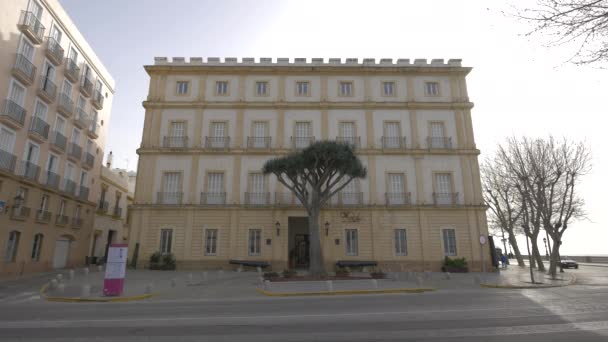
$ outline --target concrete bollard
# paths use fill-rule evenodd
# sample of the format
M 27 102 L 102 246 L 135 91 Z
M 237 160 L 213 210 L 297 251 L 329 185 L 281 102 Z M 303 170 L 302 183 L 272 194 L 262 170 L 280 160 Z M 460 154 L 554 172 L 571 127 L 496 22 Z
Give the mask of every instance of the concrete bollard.
M 208 272 L 206 271 L 204 272 L 203 273 L 202 278 L 203 282 L 207 282 L 208 280 Z
M 57 274 L 56 278 L 58 282 L 58 283 L 62 283 L 63 281 L 63 274 L 59 273 L 61 274 Z
M 171 287 L 174 288 L 177 286 L 177 280 L 174 278 L 172 278 L 170 282 Z
M 444 277 L 446 280 L 450 280 L 451 278 L 451 274 L 449 272 L 445 272 Z
M 58 285 L 58 283 L 57 279 L 51 279 L 49 285 L 51 289 L 56 289 Z
M 326 280 L 327 290 L 330 292 L 334 291 L 333 290 L 333 281 L 329 280 L 327 282 Z
M 103 265 L 98 265 L 97 267 L 97 271 L 100 272 L 104 271 L 103 270 Z
M 242 264 L 241 266 L 240 264 L 236 271 L 237 273 L 241 273 L 243 270 Z
M 271 282 L 269 280 L 265 280 L 264 283 L 264 290 L 269 291 L 270 291 L 271 287 Z
M 68 274 L 69 280 L 73 280 L 75 275 L 75 271 L 72 269 L 70 269 Z
M 89 273 L 89 268 L 87 267 L 86 266 L 83 270 L 84 275 L 88 275 Z
M 371 280 L 372 286 L 373 289 L 378 289 L 378 281 L 377 279 L 373 279 Z
M 194 274 L 190 273 L 188 275 L 188 282 L 191 283 L 193 282 L 193 275 Z
M 423 280 L 422 276 L 418 275 L 416 278 L 416 283 L 418 287 L 422 287 L 423 285 Z
M 153 289 L 153 284 L 151 283 L 147 283 L 145 287 L 145 293 L 148 294 L 152 293 Z
M 256 270 L 259 276 L 260 275 L 262 274 L 262 268 L 258 266 L 257 268 L 256 266 Z
M 84 297 L 89 297 L 91 293 L 91 285 L 87 284 L 86 284 L 82 286 L 81 291 L 81 296 Z

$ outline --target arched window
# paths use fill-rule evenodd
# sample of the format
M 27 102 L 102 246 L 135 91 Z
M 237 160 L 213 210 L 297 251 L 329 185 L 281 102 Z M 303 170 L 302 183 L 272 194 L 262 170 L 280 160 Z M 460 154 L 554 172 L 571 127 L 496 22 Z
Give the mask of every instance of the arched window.
M 43 234 L 39 233 L 34 236 L 31 257 L 33 261 L 39 261 L 40 257 L 43 240 Z
M 6 247 L 5 256 L 5 262 L 10 263 L 15 261 L 17 254 L 18 247 L 20 235 L 20 232 L 16 231 L 11 231 L 10 233 L 9 231 L 9 236 Z

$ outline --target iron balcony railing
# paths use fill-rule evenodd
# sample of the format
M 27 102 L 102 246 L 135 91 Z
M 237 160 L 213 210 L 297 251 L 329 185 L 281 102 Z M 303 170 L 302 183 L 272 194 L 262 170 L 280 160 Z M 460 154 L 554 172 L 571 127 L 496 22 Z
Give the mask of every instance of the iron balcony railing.
M 68 145 L 68 156 L 71 157 L 76 160 L 80 160 L 82 155 L 82 147 L 81 147 L 77 144 L 73 142 L 70 142 Z
M 183 192 L 158 192 L 157 195 L 157 204 L 174 205 L 181 205 L 182 203 L 183 196 Z
M 339 192 L 338 195 L 338 205 L 341 206 L 359 206 L 363 204 L 363 192 Z
M 51 102 L 55 100 L 57 92 L 57 86 L 46 76 L 41 76 L 40 81 L 40 87 L 38 92 L 40 96 L 48 102 Z
M 91 95 L 93 88 L 93 84 L 89 77 L 85 76 L 84 78 L 83 76 L 82 82 L 80 88 L 81 92 L 85 97 L 89 97 Z
M 75 194 L 77 186 L 77 184 L 73 181 L 69 179 L 64 178 L 64 180 L 63 191 L 68 194 L 73 196 Z
M 95 157 L 90 153 L 86 152 L 84 155 L 84 165 L 89 168 L 92 168 L 94 165 Z
M 15 172 L 15 169 L 17 160 L 17 156 L 0 148 L 0 170 L 3 171 L 13 173 Z
M 59 189 L 60 177 L 59 175 L 49 170 L 48 170 L 43 173 L 43 178 L 42 182 L 43 184 L 52 188 Z
M 44 210 L 37 210 L 36 215 L 36 221 L 42 223 L 46 223 L 50 222 L 52 216 L 51 212 Z
M 18 77 L 21 81 L 27 85 L 31 85 L 34 81 L 36 72 L 36 68 L 32 62 L 25 56 L 18 53 L 16 56 L 16 60 L 13 69 L 13 74 Z
M 69 220 L 68 216 L 64 215 L 57 214 L 55 218 L 55 224 L 57 225 L 64 226 L 68 224 Z
M 164 136 L 163 139 L 163 147 L 168 148 L 179 148 L 179 149 L 188 147 L 188 137 L 186 136 Z
M 122 215 L 122 208 L 117 206 L 115 206 L 113 212 L 113 216 L 116 217 L 121 217 Z
M 410 205 L 411 203 L 411 196 L 410 192 L 388 192 L 386 193 L 385 194 L 385 204 L 388 206 L 403 206 Z
M 72 82 L 77 82 L 79 77 L 80 69 L 75 61 L 71 58 L 67 58 L 65 64 L 66 64 L 65 71 L 65 76 Z
M 225 205 L 226 203 L 226 193 L 224 192 L 216 192 L 208 193 L 202 192 L 201 195 L 200 200 L 200 204 L 203 205 Z
M 79 217 L 73 217 L 72 220 L 72 228 L 74 229 L 78 229 L 82 228 L 83 224 L 83 219 Z
M 34 163 L 27 161 L 21 161 L 19 165 L 18 175 L 30 180 L 36 181 L 38 179 L 40 171 L 40 167 Z
M 59 95 L 58 107 L 57 108 L 60 113 L 67 117 L 69 117 L 73 114 L 74 108 L 74 103 L 71 99 L 69 95 L 62 92 Z
M 78 127 L 82 129 L 86 128 L 89 124 L 89 120 L 90 120 L 89 116 L 83 108 L 77 108 L 76 115 L 74 122 L 74 124 Z
M 28 218 L 30 214 L 31 209 L 29 207 L 21 206 L 13 206 L 11 212 L 11 218 L 20 220 L 24 220 Z
M 104 98 L 102 94 L 99 90 L 94 90 L 92 100 L 92 105 L 99 110 L 100 110 L 103 108 Z
M 265 206 L 270 205 L 270 192 L 261 192 L 259 193 L 245 192 L 245 205 L 248 206 Z
M 44 36 L 45 26 L 40 22 L 39 18 L 34 15 L 34 13 L 27 11 L 22 11 L 20 20 L 19 24 L 19 28 L 31 39 L 37 44 L 42 42 Z
M 434 204 L 440 206 L 451 206 L 459 204 L 459 194 L 460 193 L 457 192 L 453 193 L 432 193 Z
M 385 149 L 405 149 L 406 147 L 406 138 L 404 137 L 391 137 L 383 136 L 382 139 L 382 148 Z
M 53 146 L 62 151 L 65 152 L 67 144 L 67 138 L 61 133 L 57 131 L 53 131 L 50 135 L 50 141 L 52 145 Z
M 98 209 L 97 207 L 98 212 L 103 213 L 107 213 L 109 209 L 109 202 L 107 201 L 100 200 L 98 204 Z
M 50 126 L 42 119 L 38 117 L 32 117 L 31 119 L 30 132 L 36 133 L 39 136 L 45 139 L 47 139 Z
M 25 121 L 26 113 L 25 109 L 15 102 L 9 99 L 5 99 L 3 109 L 0 115 L 0 120 L 5 121 L 11 122 L 19 126 L 23 126 Z
M 208 149 L 228 149 L 230 144 L 230 137 L 205 137 L 204 147 Z
M 336 142 L 346 144 L 351 146 L 355 148 L 359 148 L 360 146 L 360 137 L 356 136 L 358 137 L 336 137 Z
M 302 203 L 300 201 L 293 193 L 289 192 L 275 192 L 274 195 L 275 199 L 274 204 L 277 206 L 283 207 L 290 206 L 302 206 Z
M 82 200 L 88 200 L 90 190 L 88 189 L 90 188 L 81 185 L 79 188 L 78 195 L 77 197 Z
M 452 138 L 450 137 L 427 137 L 427 147 L 430 149 L 451 149 L 452 147 Z
M 247 137 L 247 147 L 251 149 L 266 149 L 270 148 L 271 144 L 271 137 Z
M 64 52 L 63 48 L 60 46 L 59 42 L 52 37 L 48 37 L 47 40 L 47 47 L 46 54 L 47 56 L 56 66 L 61 64 L 63 60 Z
M 304 137 L 295 137 L 291 136 L 292 148 L 295 149 L 303 149 L 307 147 L 315 141 L 315 137 L 314 136 Z

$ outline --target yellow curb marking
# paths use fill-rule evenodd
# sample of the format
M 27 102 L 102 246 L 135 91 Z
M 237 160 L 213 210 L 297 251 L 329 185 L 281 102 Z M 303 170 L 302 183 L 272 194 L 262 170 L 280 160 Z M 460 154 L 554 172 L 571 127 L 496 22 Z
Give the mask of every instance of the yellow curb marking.
M 433 288 L 416 288 L 398 289 L 376 290 L 353 290 L 331 291 L 307 292 L 286 292 L 286 293 L 266 291 L 257 287 L 256 291 L 267 296 L 276 296 L 280 297 L 295 296 L 305 296 L 340 295 L 365 294 L 373 294 L 396 293 L 419 293 L 431 291 L 437 291 Z
M 159 292 L 150 293 L 141 295 L 125 297 L 94 297 L 90 298 L 74 297 L 55 297 L 46 295 L 46 291 L 50 283 L 45 283 L 39 291 L 40 297 L 48 301 L 55 302 L 127 302 L 140 300 L 147 299 L 160 294 Z

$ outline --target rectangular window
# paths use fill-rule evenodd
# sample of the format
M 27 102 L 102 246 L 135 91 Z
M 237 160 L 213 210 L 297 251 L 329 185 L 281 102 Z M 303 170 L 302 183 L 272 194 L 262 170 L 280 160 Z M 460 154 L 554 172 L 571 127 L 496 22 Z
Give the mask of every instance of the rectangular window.
M 48 109 L 48 108 L 45 104 L 40 101 L 37 101 L 36 104 L 34 112 L 34 117 L 36 117 L 43 120 L 46 120 Z
M 161 198 L 161 202 L 164 204 L 177 204 L 181 203 L 181 172 L 166 172 L 163 176 L 163 190 Z
M 446 193 L 451 193 L 452 189 L 451 174 L 447 173 L 437 173 L 436 175 L 435 173 L 436 187 L 436 192 L 445 194 Z
M 185 122 L 171 122 L 171 129 L 170 127 L 171 132 L 171 136 L 176 137 L 183 137 L 186 135 L 185 132 Z
M 354 145 L 355 145 L 355 123 L 353 122 L 340 122 L 339 127 L 340 141 L 347 144 Z
M 443 237 L 443 242 L 444 252 L 445 256 L 456 256 L 457 254 L 456 241 L 455 230 L 453 229 L 445 229 L 442 231 Z
M 252 124 L 252 132 L 253 138 L 251 142 L 250 146 L 254 148 L 269 148 L 268 133 L 268 122 L 262 121 L 254 121 Z
M 311 122 L 295 122 L 295 148 L 305 148 L 310 144 L 311 140 Z
M 74 217 L 77 219 L 79 219 L 81 215 L 81 206 L 79 205 L 77 205 L 75 209 L 75 212 Z
M 55 127 L 55 131 L 63 135 L 65 134 L 66 121 L 62 117 L 58 115 L 56 118 Z
M 42 195 L 39 210 L 42 212 L 47 211 L 48 207 L 49 197 L 48 195 Z
M 355 229 L 346 229 L 346 255 L 349 256 L 357 256 L 358 254 L 358 231 Z
M 170 122 L 169 135 L 170 135 L 165 143 L 167 147 L 181 148 L 186 147 L 186 122 Z
M 206 204 L 225 204 L 224 178 L 224 174 L 217 172 L 215 173 L 208 173 L 207 178 L 207 187 Z
M 161 229 L 160 246 L 160 253 L 164 255 L 164 254 L 168 254 L 171 253 L 172 249 L 172 229 Z
M 264 81 L 259 81 L 257 82 L 256 83 L 256 95 L 259 96 L 265 96 L 269 95 L 269 86 L 268 82 Z
M 342 205 L 354 205 L 361 204 L 361 199 L 359 191 L 359 184 L 358 179 L 353 179 L 340 191 L 339 196 Z
M 350 81 L 346 82 L 342 81 L 344 82 L 340 82 L 339 87 L 339 96 L 344 97 L 348 97 L 353 96 L 353 91 L 354 89 L 353 82 Z
M 206 229 L 205 232 L 205 255 L 210 256 L 216 255 L 217 253 L 217 229 Z
M 16 231 L 11 231 L 9 234 L 8 240 L 6 245 L 5 256 L 5 262 L 10 263 L 15 262 L 16 257 L 17 253 L 20 235 L 20 232 Z
M 428 96 L 439 96 L 439 83 L 437 82 L 426 82 L 425 85 L 425 95 Z
M 15 133 L 3 127 L 0 127 L 0 150 L 10 153 L 14 152 L 13 151 L 15 140 Z M 10 161 L 2 159 L 0 159 L 0 168 L 4 167 L 8 169 L 10 165 Z
M 34 239 L 32 248 L 31 259 L 34 261 L 39 261 L 41 252 L 43 237 L 43 235 L 39 233 L 34 236 Z
M 306 81 L 299 81 L 297 82 L 296 83 L 296 92 L 297 96 L 310 96 L 310 82 Z
M 265 177 L 263 173 L 251 173 L 249 179 L 250 183 L 249 184 L 249 189 L 250 191 L 248 200 L 250 204 L 267 204 Z
M 176 93 L 179 95 L 184 95 L 188 94 L 189 90 L 188 91 L 189 86 L 189 82 L 187 81 L 177 81 L 176 84 Z
M 388 173 L 388 188 L 387 199 L 388 205 L 401 205 L 406 204 L 405 185 L 404 178 L 404 174 L 400 173 Z
M 72 91 L 72 85 L 68 80 L 64 80 L 62 88 L 62 93 L 64 94 L 69 98 L 71 97 Z
M 395 82 L 389 81 L 391 82 L 382 82 L 382 92 L 383 96 L 390 97 L 396 96 L 395 95 Z
M 63 216 L 65 215 L 66 205 L 66 200 L 61 200 L 58 213 L 59 216 Z
M 217 81 L 216 84 L 216 95 L 221 96 L 226 96 L 228 95 L 229 87 L 228 81 Z
M 398 256 L 406 256 L 407 254 L 407 245 L 406 230 L 404 229 L 395 229 L 395 254 Z
M 251 256 L 257 256 L 261 255 L 261 230 L 259 229 L 250 229 L 249 231 L 248 248 L 248 254 Z
M 17 81 L 13 80 L 12 83 L 9 95 L 10 100 L 18 105 L 23 107 L 24 103 L 25 96 L 26 90 L 23 86 L 18 83 Z
M 34 53 L 34 46 L 30 43 L 24 38 L 23 38 L 19 47 L 18 52 L 20 54 L 24 56 L 28 61 L 32 61 Z
M 384 122 L 384 135 L 385 133 L 383 144 L 383 148 L 401 148 L 401 137 L 400 122 Z
M 77 104 L 78 109 L 84 111 L 86 106 L 86 101 L 84 97 L 80 96 L 79 97 Z
M 227 126 L 226 122 L 211 122 L 211 137 L 210 141 L 211 145 L 211 148 L 223 148 L 227 147 L 226 130 L 226 126 Z

